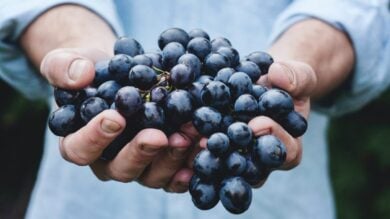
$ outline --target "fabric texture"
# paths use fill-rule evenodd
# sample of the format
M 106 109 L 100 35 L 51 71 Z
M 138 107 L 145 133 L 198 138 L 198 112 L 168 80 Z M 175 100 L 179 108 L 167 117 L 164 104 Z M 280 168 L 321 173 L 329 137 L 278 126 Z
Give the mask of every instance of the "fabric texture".
M 353 45 L 356 60 L 353 74 L 343 89 L 339 89 L 336 95 L 314 105 L 314 108 L 322 112 L 335 116 L 341 115 L 361 108 L 371 100 L 378 96 L 389 87 L 390 83 L 389 71 L 390 67 L 389 56 L 390 58 L 390 13 L 387 7 L 389 0 L 350 0 L 346 1 L 328 0 L 324 1 L 296 0 L 282 13 L 275 24 L 275 29 L 271 37 L 271 41 L 275 41 L 279 35 L 294 23 L 307 18 L 308 16 L 322 20 L 330 24 L 334 27 L 347 33 Z
M 0 4 L 0 78 L 8 83 L 27 97 L 31 99 L 48 98 L 51 93 L 50 87 L 45 80 L 27 59 L 18 43 L 20 37 L 23 32 L 28 26 L 32 22 L 40 15 L 51 8 L 63 4 L 74 4 L 81 5 L 94 12 L 106 20 L 117 34 L 123 34 L 121 27 L 117 18 L 113 2 L 109 0 L 84 0 L 78 1 L 74 0 L 69 1 L 59 0 L 38 0 L 18 2 L 10 0 L 3 0 Z
M 45 1 L 33 0 L 22 4 L 6 1 L 7 7 L 0 7 L 0 76 L 8 82 L 31 98 L 47 96 L 49 86 L 33 70 L 17 43 L 21 33 L 41 13 L 56 5 L 66 3 L 76 3 L 88 8 L 101 16 L 115 29 L 118 35 L 126 34 L 140 41 L 146 51 L 153 51 L 157 46 L 157 36 L 167 27 L 180 27 L 188 30 L 199 27 L 209 32 L 211 37 L 224 36 L 230 39 L 234 47 L 244 56 L 250 52 L 267 49 L 267 42 L 273 42 L 288 28 L 296 22 L 313 17 L 320 19 L 347 33 L 352 40 L 357 56 L 355 71 L 350 81 L 350 85 L 341 90 L 328 106 L 318 105 L 318 109 L 331 115 L 356 109 L 375 97 L 388 86 L 389 62 L 389 26 L 388 14 L 381 8 L 389 1 L 323 0 L 318 1 L 300 0 L 258 1 L 254 0 L 242 1 L 238 4 L 235 0 L 218 1 L 196 0 L 181 1 L 177 0 L 157 1 L 153 0 L 81 1 Z M 202 218 L 242 218 L 249 219 L 253 218 L 274 219 L 279 218 L 300 219 L 304 218 L 321 219 L 330 219 L 335 217 L 334 205 L 328 173 L 328 162 L 325 133 L 328 120 L 326 116 L 313 112 L 309 120 L 309 129 L 303 138 L 303 157 L 300 165 L 290 171 L 277 171 L 272 174 L 262 188 L 253 190 L 253 199 L 250 210 L 239 216 L 229 214 L 220 203 L 214 209 L 207 211 L 200 211 L 193 206 L 189 194 L 168 194 L 161 190 L 156 190 L 143 187 L 136 183 L 99 182 L 88 167 L 80 167 L 64 161 L 60 155 L 58 147 L 58 138 L 47 131 L 45 150 L 38 177 L 26 217 L 31 219 L 52 218 L 185 218 L 191 219 Z

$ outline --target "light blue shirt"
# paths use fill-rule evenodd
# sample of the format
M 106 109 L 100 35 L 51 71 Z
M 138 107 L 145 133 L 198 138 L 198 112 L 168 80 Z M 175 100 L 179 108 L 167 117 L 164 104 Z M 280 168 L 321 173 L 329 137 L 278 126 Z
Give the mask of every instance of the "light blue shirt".
M 389 0 L 348 0 L 344 1 L 330 0 L 286 0 L 264 1 L 249 0 L 245 1 L 169 0 L 160 1 L 146 0 L 124 0 L 110 1 L 104 0 L 60 1 L 35 0 L 19 3 L 9 0 L 3 0 L 0 4 L 0 77 L 31 98 L 46 97 L 50 94 L 49 86 L 30 65 L 17 43 L 18 38 L 29 23 L 40 14 L 56 5 L 67 2 L 71 2 L 83 5 L 101 16 L 108 22 L 118 35 L 126 34 L 138 39 L 148 52 L 157 48 L 157 37 L 160 32 L 169 27 L 180 27 L 188 30 L 199 27 L 208 31 L 211 37 L 224 36 L 230 39 L 233 45 L 243 55 L 255 50 L 263 50 L 290 26 L 299 21 L 312 17 L 323 20 L 348 34 L 354 47 L 356 55 L 356 64 L 354 73 L 347 86 L 340 90 L 328 105 L 317 106 L 318 110 L 336 115 L 357 109 L 380 94 L 390 83 L 390 17 L 387 4 Z M 277 219 L 284 218 L 296 219 L 309 218 L 335 218 L 335 212 L 328 173 L 327 152 L 325 137 L 327 118 L 323 115 L 313 112 L 309 120 L 309 129 L 303 139 L 304 145 L 302 162 L 298 167 L 290 171 L 280 171 L 272 173 L 264 186 L 254 191 L 252 204 L 249 210 L 240 216 L 234 216 L 226 212 L 220 203 L 214 209 L 207 211 L 200 211 L 193 206 L 189 194 L 168 194 L 161 190 L 145 188 L 135 183 L 99 182 L 88 167 L 78 167 L 63 160 L 59 154 L 57 138 L 48 132 L 46 136 L 46 146 L 38 178 L 29 207 L 27 218 L 186 218 L 247 218 Z

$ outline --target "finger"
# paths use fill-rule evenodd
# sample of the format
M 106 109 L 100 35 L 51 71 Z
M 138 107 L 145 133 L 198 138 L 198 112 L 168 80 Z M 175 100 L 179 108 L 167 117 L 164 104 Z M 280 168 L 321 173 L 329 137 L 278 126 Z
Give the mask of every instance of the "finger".
M 134 180 L 138 178 L 149 164 L 155 159 L 157 155 L 167 147 L 168 143 L 168 139 L 162 131 L 155 129 L 144 129 L 137 134 L 132 141 L 125 146 L 117 155 L 114 160 L 110 161 L 107 165 L 105 171 L 107 176 L 115 180 L 122 182 L 129 182 Z
M 161 188 L 166 186 L 177 171 L 182 167 L 185 160 L 189 152 L 188 148 L 180 148 L 176 149 L 169 147 L 158 155 L 153 161 L 148 168 L 140 177 L 138 180 L 142 185 L 153 188 Z
M 258 137 L 264 135 L 271 134 L 279 138 L 283 143 L 286 147 L 287 153 L 286 159 L 284 163 L 280 168 L 286 170 L 290 169 L 296 166 L 300 163 L 302 154 L 301 138 L 294 138 L 290 135 L 277 123 L 268 117 L 262 116 L 258 116 L 260 117 L 256 117 L 249 122 L 248 125 L 252 130 L 254 135 Z
M 183 193 L 187 191 L 189 186 L 189 183 L 193 174 L 193 172 L 192 170 L 187 168 L 182 168 L 184 169 L 179 170 L 173 177 L 171 181 L 169 182 L 168 186 L 167 186 L 163 189 L 168 192 L 179 193 Z
M 197 140 L 199 135 L 195 128 L 193 127 L 191 123 L 187 123 L 182 126 L 180 132 L 174 134 L 170 136 L 168 141 L 169 147 L 165 150 L 159 154 L 159 155 L 152 163 L 146 171 L 140 176 L 139 182 L 144 185 L 149 187 L 158 188 L 165 187 L 169 182 L 173 176 L 183 165 L 186 160 L 188 154 L 193 143 Z
M 73 163 L 80 165 L 87 165 L 99 158 L 102 152 L 106 147 L 111 142 L 121 133 L 125 126 L 125 120 L 119 113 L 114 110 L 105 110 L 94 118 L 86 125 L 80 129 L 76 132 L 71 134 L 60 140 L 60 151 L 63 157 L 67 160 Z
M 316 87 L 317 79 L 313 69 L 308 65 L 301 62 L 289 61 L 284 62 L 276 62 L 271 65 L 267 77 L 268 75 L 267 81 L 273 86 L 281 88 L 285 90 L 289 93 L 296 98 L 302 98 L 304 99 L 310 96 Z
M 169 145 L 175 148 L 188 147 L 188 145 L 191 145 L 195 143 L 200 137 L 200 135 L 190 121 L 187 123 L 183 124 L 180 129 L 179 132 L 175 133 L 170 136 L 170 140 Z
M 208 139 L 204 137 L 202 138 L 201 139 L 199 143 L 199 146 L 204 149 L 207 148 L 207 141 Z
M 108 57 L 108 55 L 101 51 L 96 49 L 83 48 L 75 49 L 57 49 L 50 52 L 45 56 L 41 64 L 41 68 L 40 69 L 43 76 L 54 86 L 69 89 L 79 89 L 85 87 L 90 84 L 93 80 L 95 71 L 94 70 L 94 63 L 99 60 L 101 60 Z

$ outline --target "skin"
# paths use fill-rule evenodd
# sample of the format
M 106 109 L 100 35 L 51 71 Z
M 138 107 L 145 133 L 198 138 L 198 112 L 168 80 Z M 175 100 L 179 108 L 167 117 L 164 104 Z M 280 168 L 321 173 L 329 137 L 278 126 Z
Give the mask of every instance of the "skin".
M 125 126 L 125 120 L 120 114 L 113 110 L 106 110 L 94 118 L 85 126 L 76 132 L 60 139 L 60 151 L 65 160 L 80 165 L 89 165 L 96 176 L 102 180 L 114 180 L 122 182 L 136 181 L 143 185 L 153 188 L 162 188 L 169 192 L 186 192 L 192 172 L 191 168 L 193 158 L 201 148 L 205 146 L 206 139 L 199 140 L 200 136 L 191 124 L 185 124 L 178 133 L 168 136 L 156 129 L 146 129 L 142 131 L 130 142 L 126 145 L 112 161 L 103 161 L 98 159 L 105 147 L 122 132 Z M 62 5 L 52 9 L 42 15 L 30 25 L 21 38 L 20 42 L 27 55 L 35 66 L 40 69 L 42 75 L 54 86 L 70 89 L 77 89 L 85 87 L 92 82 L 94 75 L 94 62 L 114 56 L 112 49 L 116 38 L 110 27 L 102 19 L 91 12 L 81 7 L 73 5 Z M 353 49 L 346 35 L 323 22 L 313 19 L 308 19 L 294 25 L 284 32 L 268 51 L 276 61 L 271 66 L 268 74 L 259 79 L 258 83 L 282 88 L 291 94 L 294 99 L 295 109 L 308 119 L 310 109 L 310 98 L 319 98 L 327 94 L 343 82 L 351 72 L 354 64 L 354 56 Z M 294 138 L 272 119 L 263 116 L 259 116 L 250 121 L 249 125 L 256 136 L 267 134 L 274 134 L 283 141 L 287 148 L 287 159 L 281 169 L 286 170 L 293 168 L 299 164 L 302 156 L 302 138 Z

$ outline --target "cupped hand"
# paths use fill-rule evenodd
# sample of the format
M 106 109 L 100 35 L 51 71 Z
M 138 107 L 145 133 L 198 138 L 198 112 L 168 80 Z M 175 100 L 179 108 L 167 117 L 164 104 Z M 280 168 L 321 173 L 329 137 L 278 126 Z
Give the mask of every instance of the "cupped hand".
M 302 62 L 290 61 L 279 61 L 281 62 L 276 62 L 271 65 L 268 73 L 260 78 L 257 83 L 269 87 L 274 87 L 285 90 L 292 96 L 294 103 L 294 109 L 308 120 L 310 109 L 310 97 L 316 86 L 317 80 L 314 70 L 308 65 Z M 302 156 L 302 141 L 301 137 L 295 138 L 288 133 L 284 128 L 271 118 L 264 116 L 259 116 L 252 119 L 248 124 L 252 130 L 255 137 L 270 134 L 274 135 L 282 141 L 286 147 L 287 151 L 286 159 L 282 166 L 277 169 L 284 170 L 288 170 L 294 168 L 300 163 Z M 203 148 L 206 148 L 207 140 L 206 138 L 202 138 L 199 145 Z M 256 187 L 263 185 L 268 174 L 265 174 L 265 179 L 259 183 Z M 188 165 L 191 165 L 191 161 L 188 161 Z
M 86 125 L 77 131 L 65 137 L 60 139 L 60 150 L 64 159 L 78 165 L 89 165 L 96 176 L 102 180 L 114 180 L 122 182 L 137 181 L 144 186 L 155 188 L 162 188 L 171 192 L 186 192 L 188 181 L 192 174 L 191 170 L 183 166 L 191 147 L 197 140 L 199 135 L 191 124 L 186 124 L 177 132 L 168 137 L 161 131 L 156 129 L 145 129 L 139 132 L 130 142 L 125 145 L 114 159 L 110 161 L 104 161 L 99 159 L 103 151 L 126 127 L 126 120 L 116 110 L 105 110 L 94 118 Z M 51 51 L 44 58 L 40 67 L 42 75 L 54 86 L 66 89 L 81 89 L 92 83 L 95 74 L 94 62 L 110 58 L 108 54 L 101 50 L 86 48 L 64 48 Z
M 263 76 L 259 79 L 258 83 L 270 87 L 274 87 L 285 90 L 292 96 L 294 103 L 294 109 L 304 117 L 308 119 L 310 111 L 310 98 L 317 85 L 317 78 L 315 73 L 311 66 L 302 62 L 294 61 L 279 61 L 274 63 L 270 66 L 268 74 Z M 287 151 L 286 159 L 282 166 L 277 169 L 284 170 L 289 170 L 299 165 L 302 157 L 302 137 L 294 138 L 275 121 L 268 117 L 264 116 L 258 116 L 250 121 L 248 125 L 250 126 L 253 132 L 256 137 L 268 134 L 274 135 L 282 141 L 286 147 Z M 260 186 L 265 182 L 263 181 L 259 186 Z

